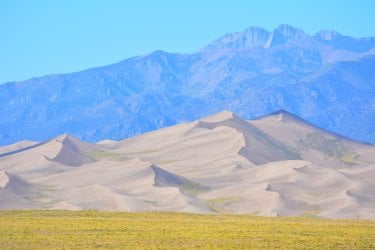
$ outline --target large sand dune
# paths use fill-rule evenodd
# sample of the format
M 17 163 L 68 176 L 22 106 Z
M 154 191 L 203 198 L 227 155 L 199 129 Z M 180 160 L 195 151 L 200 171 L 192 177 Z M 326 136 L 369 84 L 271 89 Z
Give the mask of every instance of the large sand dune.
M 195 122 L 182 124 L 152 132 L 121 141 L 106 140 L 95 144 L 86 143 L 66 134 L 42 143 L 24 142 L 0 148 L 0 208 L 6 209 L 15 208 L 65 209 L 70 210 L 93 209 L 131 211 L 180 211 L 198 213 L 244 213 L 271 216 L 315 216 L 319 217 L 375 219 L 375 146 L 354 141 L 316 127 L 285 111 L 279 111 L 264 117 L 250 121 L 243 120 L 233 113 L 222 112 Z

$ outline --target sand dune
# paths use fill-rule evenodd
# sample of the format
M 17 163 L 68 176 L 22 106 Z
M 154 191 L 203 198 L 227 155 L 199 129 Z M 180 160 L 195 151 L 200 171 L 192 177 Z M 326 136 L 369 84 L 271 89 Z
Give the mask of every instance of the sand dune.
M 180 211 L 198 213 L 242 213 L 269 216 L 314 216 L 319 217 L 375 219 L 375 146 L 360 143 L 319 128 L 285 111 L 279 111 L 252 121 L 243 120 L 233 113 L 225 111 L 197 121 L 178 125 L 144 134 L 121 141 L 104 140 L 95 144 L 86 143 L 66 134 L 42 143 L 22 143 L 0 148 L 0 208 L 30 208 L 75 210 L 90 209 L 129 211 Z
M 85 143 L 67 134 L 63 134 L 65 135 L 60 136 L 49 142 L 48 148 L 52 148 L 51 147 L 55 149 L 55 151 L 46 153 L 44 156 L 50 161 L 56 162 L 62 165 L 71 166 L 79 166 L 85 163 L 91 162 L 87 154 L 89 152 L 95 150 L 100 147 Z
M 151 211 L 158 210 L 196 212 L 206 213 L 211 211 L 201 201 L 189 195 L 190 187 L 195 184 L 188 180 L 161 169 L 150 163 L 137 158 L 133 158 L 125 161 L 106 161 L 83 165 L 71 171 L 67 171 L 40 178 L 34 179 L 34 182 L 53 189 L 46 193 L 52 199 L 44 201 L 51 209 L 61 208 L 61 204 L 53 201 L 64 201 L 64 207 L 74 206 L 74 210 L 79 209 L 92 209 L 128 211 Z
M 28 141 L 24 140 L 26 141 L 22 141 L 6 146 L 0 146 L 0 156 L 4 156 L 6 154 L 10 154 L 16 152 L 22 151 L 23 150 L 28 149 L 34 145 L 35 145 L 39 142 L 32 141 Z
M 375 161 L 374 146 L 368 144 L 357 142 L 315 126 L 286 111 L 279 111 L 266 116 L 248 122 L 255 126 L 278 142 L 283 144 L 286 149 L 296 157 L 326 166 L 337 166 L 354 165 L 364 163 L 364 165 Z
M 16 176 L 8 173 L 4 171 L 0 171 L 0 209 L 16 209 L 23 208 L 21 209 L 30 208 L 37 208 L 40 206 L 36 200 L 38 198 L 38 194 L 37 189 L 30 184 Z
M 5 171 L 0 171 L 0 188 L 5 188 L 8 184 L 9 180 L 9 176 L 7 175 Z
M 0 188 L 11 191 L 15 193 L 20 193 L 20 194 L 28 191 L 31 187 L 32 186 L 18 177 L 14 175 L 8 173 L 4 171 L 0 171 Z

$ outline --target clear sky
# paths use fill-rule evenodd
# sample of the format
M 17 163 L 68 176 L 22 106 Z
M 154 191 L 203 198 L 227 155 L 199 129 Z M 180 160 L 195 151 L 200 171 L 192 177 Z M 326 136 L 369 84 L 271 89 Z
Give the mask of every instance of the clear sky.
M 190 53 L 199 49 L 211 41 L 227 33 L 240 31 L 250 26 L 260 26 L 271 31 L 280 24 L 288 24 L 301 28 L 311 35 L 322 29 L 333 29 L 343 34 L 355 36 L 375 36 L 375 1 L 371 0 L 244 0 L 147 0 L 128 1 L 124 0 L 66 0 L 62 1 L 40 0 L 0 0 L 0 82 L 17 81 L 48 74 L 79 71 L 87 68 L 114 63 L 129 57 L 146 54 L 159 49 L 170 52 Z

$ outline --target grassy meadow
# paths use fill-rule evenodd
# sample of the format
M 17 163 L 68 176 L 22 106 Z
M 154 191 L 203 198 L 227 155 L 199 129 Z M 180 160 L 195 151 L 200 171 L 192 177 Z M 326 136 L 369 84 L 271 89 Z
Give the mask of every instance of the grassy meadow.
M 346 220 L 334 220 L 311 218 L 272 218 L 242 215 L 203 215 L 176 213 L 138 213 L 116 212 L 82 211 L 77 212 L 61 211 L 0 211 L 0 249 L 135 249 L 190 249 L 194 248 L 215 249 L 258 249 L 262 248 L 275 249 L 375 249 L 375 221 Z

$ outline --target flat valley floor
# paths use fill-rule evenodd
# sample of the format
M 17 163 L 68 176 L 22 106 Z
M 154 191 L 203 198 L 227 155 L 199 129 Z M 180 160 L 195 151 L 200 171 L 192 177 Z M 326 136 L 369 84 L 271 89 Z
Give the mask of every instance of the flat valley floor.
M 150 212 L 138 213 L 87 211 L 73 211 L 14 210 L 0 211 L 0 249 L 142 249 L 191 249 L 195 248 L 214 249 L 352 249 L 375 249 L 375 222 L 362 220 L 340 220 L 294 217 L 275 217 L 277 218 L 243 215 L 206 215 L 179 213 Z

